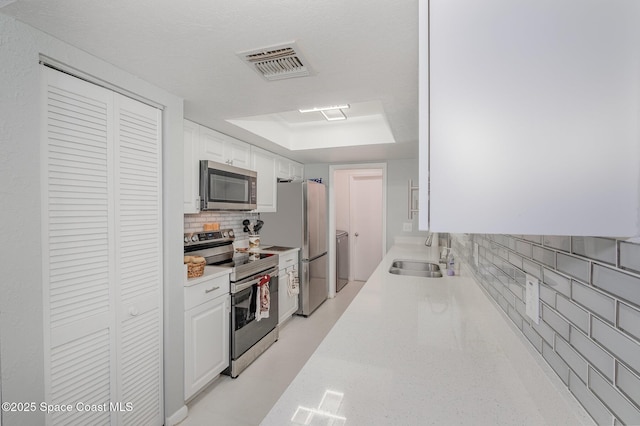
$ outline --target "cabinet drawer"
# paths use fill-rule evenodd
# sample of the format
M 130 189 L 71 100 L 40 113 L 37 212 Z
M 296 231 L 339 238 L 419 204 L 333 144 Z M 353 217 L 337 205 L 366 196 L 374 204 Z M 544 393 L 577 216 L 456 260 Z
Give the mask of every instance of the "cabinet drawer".
M 283 254 L 279 254 L 279 269 L 284 269 L 297 264 L 298 256 L 298 255 L 297 251 L 293 251 L 288 253 Z
M 203 303 L 225 294 L 229 294 L 229 278 L 227 274 L 225 276 L 213 278 L 194 285 L 193 286 L 185 287 L 184 301 L 185 305 L 185 310 L 188 310 Z

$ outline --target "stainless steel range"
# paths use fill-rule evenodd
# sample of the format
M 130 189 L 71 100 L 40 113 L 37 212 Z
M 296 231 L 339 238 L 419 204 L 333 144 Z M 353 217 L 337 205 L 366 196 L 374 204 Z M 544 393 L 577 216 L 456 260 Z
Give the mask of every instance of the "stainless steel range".
M 260 254 L 234 251 L 233 244 L 235 237 L 232 229 L 216 231 L 208 231 L 184 234 L 184 255 L 204 256 L 208 265 L 231 268 L 230 281 L 231 304 L 230 331 L 230 367 L 224 372 L 234 378 L 278 339 L 278 254 Z M 256 320 L 256 309 L 259 309 L 259 283 L 269 276 L 270 302 L 269 317 Z

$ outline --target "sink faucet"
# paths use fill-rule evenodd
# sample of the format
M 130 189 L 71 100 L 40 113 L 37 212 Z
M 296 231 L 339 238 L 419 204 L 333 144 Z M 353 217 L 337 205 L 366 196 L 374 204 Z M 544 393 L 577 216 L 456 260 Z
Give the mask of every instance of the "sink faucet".
M 433 238 L 433 233 L 429 232 L 427 238 L 425 242 L 425 246 L 430 247 L 431 247 Z

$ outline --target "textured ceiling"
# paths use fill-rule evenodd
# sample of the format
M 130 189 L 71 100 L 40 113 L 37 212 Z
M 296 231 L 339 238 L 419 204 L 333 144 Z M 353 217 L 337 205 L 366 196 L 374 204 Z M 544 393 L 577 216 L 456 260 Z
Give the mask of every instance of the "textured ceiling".
M 1 12 L 33 26 L 185 99 L 185 118 L 305 163 L 379 160 L 417 157 L 418 122 L 417 103 L 418 65 L 417 36 L 417 0 L 226 0 L 134 0 L 19 0 L 0 8 Z M 380 100 L 397 143 L 359 147 L 290 151 L 225 121 L 229 119 L 290 111 L 308 107 Z M 315 72 L 314 76 L 269 82 L 261 78 L 235 55 L 239 52 L 283 43 L 295 41 Z

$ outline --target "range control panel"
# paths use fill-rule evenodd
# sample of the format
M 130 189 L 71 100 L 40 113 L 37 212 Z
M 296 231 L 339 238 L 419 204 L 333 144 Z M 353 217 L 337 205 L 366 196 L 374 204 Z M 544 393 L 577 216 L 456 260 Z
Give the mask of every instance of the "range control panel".
M 234 231 L 231 229 L 224 229 L 226 230 L 212 231 L 206 231 L 190 233 L 184 233 L 184 245 L 188 246 L 206 243 L 217 242 L 233 241 L 235 236 L 234 235 Z

